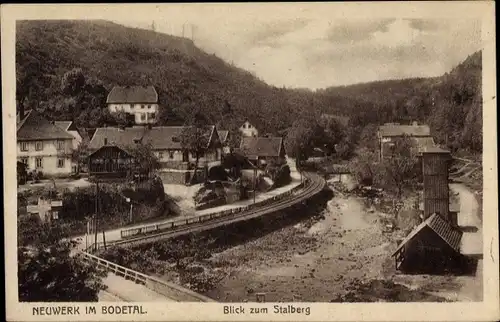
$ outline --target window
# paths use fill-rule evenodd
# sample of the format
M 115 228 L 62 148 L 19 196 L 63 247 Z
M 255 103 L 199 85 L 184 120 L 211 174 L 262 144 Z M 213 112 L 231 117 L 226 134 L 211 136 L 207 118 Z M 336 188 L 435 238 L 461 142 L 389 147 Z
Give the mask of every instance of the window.
M 21 163 L 26 164 L 24 165 L 28 165 L 28 159 L 29 158 L 25 157 L 20 159 Z
M 28 151 L 28 142 L 21 142 L 21 151 Z
M 36 151 L 42 151 L 43 149 L 43 143 L 42 141 L 38 141 L 35 143 L 35 147 Z
M 169 151 L 169 157 L 170 159 L 174 159 L 174 151 Z
M 59 168 L 63 168 L 65 164 L 65 159 L 63 158 L 58 158 L 57 163 L 57 167 Z
M 143 113 L 141 115 L 141 120 L 144 121 L 146 120 L 146 115 L 147 114 Z
M 35 157 L 35 164 L 36 168 L 43 168 L 43 159 L 41 157 L 37 157 L 36 159 Z
M 158 154 L 158 158 L 161 159 L 163 158 L 163 152 L 159 152 Z
M 64 150 L 64 141 L 60 140 L 58 140 L 57 143 L 57 150 Z
M 150 117 L 151 119 L 155 119 L 155 115 L 156 117 L 155 113 L 150 113 Z
M 141 107 L 142 109 L 146 108 L 146 105 L 141 105 Z

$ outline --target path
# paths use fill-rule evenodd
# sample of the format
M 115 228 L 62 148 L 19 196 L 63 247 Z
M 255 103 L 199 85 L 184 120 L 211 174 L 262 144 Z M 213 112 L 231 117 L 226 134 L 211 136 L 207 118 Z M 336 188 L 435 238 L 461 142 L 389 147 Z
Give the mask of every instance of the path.
M 461 244 L 461 250 L 462 254 L 478 258 L 478 261 L 475 276 L 462 276 L 458 278 L 462 280 L 462 286 L 460 292 L 459 300 L 466 301 L 480 301 L 483 297 L 483 261 L 482 257 L 483 251 L 483 246 L 482 223 L 478 215 L 478 210 L 480 206 L 472 191 L 466 186 L 462 184 L 451 184 L 450 187 L 453 191 L 459 193 L 460 203 L 460 213 L 458 219 L 458 225 L 467 229 L 463 234 Z M 477 231 L 468 229 L 476 227 Z
M 473 192 L 463 184 L 456 183 L 450 185 L 451 190 L 459 194 L 460 208 L 460 212 L 458 216 L 458 225 L 465 230 L 462 239 L 461 252 L 465 255 L 475 256 L 477 257 L 481 255 L 483 246 L 482 239 L 482 223 L 478 215 L 479 206 L 476 198 Z
M 104 284 L 108 287 L 107 290 L 100 292 L 99 297 L 99 301 L 114 301 L 137 302 L 150 302 L 154 301 L 169 302 L 176 301 L 143 286 L 119 276 L 109 273 L 107 277 L 103 279 Z

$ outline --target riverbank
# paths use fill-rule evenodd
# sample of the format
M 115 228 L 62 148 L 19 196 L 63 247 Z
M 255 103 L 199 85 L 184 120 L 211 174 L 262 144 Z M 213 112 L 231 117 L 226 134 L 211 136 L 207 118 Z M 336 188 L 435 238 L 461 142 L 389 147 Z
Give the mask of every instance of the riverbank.
M 326 208 L 316 220 L 303 221 L 295 225 L 286 227 L 240 246 L 231 248 L 213 255 L 209 260 L 213 267 L 220 267 L 224 262 L 226 275 L 212 290 L 205 292 L 207 296 L 223 302 L 255 301 L 255 293 L 266 293 L 266 301 L 349 302 L 371 302 L 380 301 L 401 302 L 430 301 L 434 302 L 478 300 L 467 287 L 476 278 L 469 276 L 459 276 L 403 275 L 396 272 L 391 254 L 397 245 L 396 240 L 400 232 L 384 233 L 386 215 L 365 207 L 364 199 L 335 191 L 335 195 L 328 203 Z

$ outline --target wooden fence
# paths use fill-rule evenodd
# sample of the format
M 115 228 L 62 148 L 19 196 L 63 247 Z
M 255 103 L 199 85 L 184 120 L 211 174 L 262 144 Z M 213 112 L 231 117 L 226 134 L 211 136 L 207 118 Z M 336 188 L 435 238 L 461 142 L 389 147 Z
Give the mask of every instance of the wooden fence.
M 80 252 L 79 255 L 86 260 L 92 262 L 101 268 L 118 276 L 124 277 L 126 279 L 145 286 L 145 287 L 165 296 L 176 301 L 183 302 L 215 302 L 214 300 L 172 283 L 167 282 L 156 278 L 130 269 L 85 252 Z

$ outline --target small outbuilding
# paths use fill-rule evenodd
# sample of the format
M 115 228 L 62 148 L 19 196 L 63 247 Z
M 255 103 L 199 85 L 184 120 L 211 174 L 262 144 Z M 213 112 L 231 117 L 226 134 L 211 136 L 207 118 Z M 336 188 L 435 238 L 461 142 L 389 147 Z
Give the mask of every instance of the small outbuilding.
M 461 266 L 463 258 L 460 252 L 460 245 L 463 232 L 455 227 L 449 222 L 443 218 L 438 213 L 433 214 L 414 229 L 399 245 L 392 255 L 395 259 L 396 269 L 407 272 L 432 273 L 436 273 L 454 269 Z

